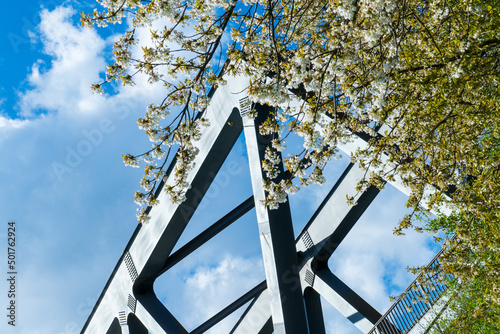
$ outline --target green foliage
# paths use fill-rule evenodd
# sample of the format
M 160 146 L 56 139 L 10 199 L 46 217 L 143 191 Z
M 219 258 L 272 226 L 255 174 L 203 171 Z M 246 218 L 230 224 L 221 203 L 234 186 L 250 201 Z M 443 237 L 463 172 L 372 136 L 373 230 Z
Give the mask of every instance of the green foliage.
M 450 237 L 446 238 L 444 242 L 445 251 L 441 257 L 442 269 L 447 273 L 451 273 L 459 283 L 453 288 L 456 292 L 452 299 L 450 308 L 456 316 L 446 323 L 458 333 L 478 333 L 495 333 L 495 331 L 487 331 L 491 328 L 500 328 L 500 254 L 499 250 L 500 240 L 500 226 L 498 219 L 498 208 L 491 210 L 478 210 L 472 212 L 465 210 L 459 213 L 453 213 L 448 216 L 441 216 L 426 225 L 432 232 L 441 231 L 447 232 Z M 497 219 L 490 219 L 493 212 Z M 445 333 L 455 333 L 449 331 Z
M 483 291 L 484 287 L 480 281 L 475 281 L 468 284 L 456 284 L 450 288 L 453 293 L 449 301 L 446 311 L 432 326 L 429 330 L 430 333 L 439 334 L 468 334 L 472 333 L 483 334 L 492 334 L 500 332 L 500 306 L 498 302 L 491 301 L 483 299 Z

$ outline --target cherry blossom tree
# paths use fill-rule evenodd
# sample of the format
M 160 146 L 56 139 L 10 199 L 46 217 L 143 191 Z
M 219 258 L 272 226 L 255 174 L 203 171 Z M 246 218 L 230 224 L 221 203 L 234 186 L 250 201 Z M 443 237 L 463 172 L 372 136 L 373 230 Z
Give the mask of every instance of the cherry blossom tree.
M 275 207 L 300 186 L 324 182 L 323 169 L 328 161 L 338 156 L 337 145 L 350 140 L 355 133 L 369 138 L 369 145 L 357 151 L 351 158 L 367 170 L 366 179 L 360 182 L 359 190 L 371 184 L 381 187 L 398 175 L 411 190 L 407 204 L 414 212 L 403 218 L 394 233 L 401 234 L 408 228 L 434 233 L 445 232 L 443 267 L 463 282 L 482 281 L 481 297 L 485 304 L 498 304 L 500 292 L 500 63 L 500 0 L 270 0 L 261 2 L 254 0 L 97 0 L 104 10 L 82 15 L 82 24 L 103 26 L 127 20 L 129 28 L 114 45 L 115 61 L 107 68 L 105 80 L 92 88 L 99 93 L 110 80 L 133 86 L 137 73 L 145 74 L 151 82 L 162 82 L 165 88 L 165 98 L 158 104 L 151 104 L 138 123 L 154 145 L 141 155 L 123 155 L 125 163 L 134 167 L 144 166 L 143 191 L 135 193 L 136 202 L 142 205 L 155 205 L 155 189 L 165 176 L 165 164 L 173 147 L 178 147 L 177 162 L 174 172 L 176 183 L 164 188 L 173 201 L 182 201 L 186 190 L 186 176 L 197 153 L 194 143 L 200 136 L 200 128 L 209 125 L 206 119 L 195 116 L 209 104 L 208 93 L 211 86 L 224 85 L 224 79 L 216 75 L 222 70 L 229 75 L 244 75 L 250 78 L 248 93 L 253 102 L 273 106 L 275 111 L 259 130 L 264 133 L 279 133 L 262 166 L 272 181 L 274 164 L 281 163 L 275 152 L 284 150 L 287 134 L 293 133 L 303 137 L 303 149 L 283 160 L 290 179 L 267 183 L 268 199 L 265 205 Z M 134 58 L 132 49 L 138 45 L 137 29 L 158 26 L 159 21 L 163 28 L 150 30 L 150 41 L 142 49 L 142 56 Z M 431 210 L 438 212 L 438 219 L 424 219 Z M 138 216 L 140 222 L 148 221 L 144 208 Z M 452 211 L 451 216 L 439 214 L 443 206 Z M 436 190 L 429 193 L 429 184 Z

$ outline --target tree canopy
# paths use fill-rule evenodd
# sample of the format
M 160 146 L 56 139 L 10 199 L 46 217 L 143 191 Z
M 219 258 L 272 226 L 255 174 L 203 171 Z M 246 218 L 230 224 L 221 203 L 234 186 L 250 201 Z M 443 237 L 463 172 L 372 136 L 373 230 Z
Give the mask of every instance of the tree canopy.
M 179 147 L 178 160 L 175 169 L 176 185 L 164 188 L 174 201 L 182 201 L 186 186 L 186 175 L 197 153 L 194 144 L 207 120 L 195 116 L 210 102 L 207 96 L 211 85 L 224 85 L 224 80 L 217 75 L 225 62 L 225 73 L 250 77 L 248 93 L 252 101 L 276 107 L 274 115 L 262 126 L 261 131 L 279 133 L 280 139 L 273 142 L 274 149 L 281 151 L 286 144 L 285 137 L 291 132 L 303 137 L 303 150 L 283 160 L 291 179 L 268 184 L 268 206 L 278 205 L 285 195 L 298 189 L 290 180 L 299 177 L 301 185 L 324 182 L 322 170 L 330 159 L 338 155 L 337 144 L 351 140 L 352 133 L 363 133 L 370 137 L 368 146 L 351 157 L 367 169 L 367 179 L 359 184 L 360 188 L 373 184 L 379 186 L 399 175 L 412 192 L 406 205 L 414 210 L 394 230 L 400 234 L 407 228 L 445 233 L 443 267 L 463 282 L 482 282 L 479 294 L 484 304 L 498 305 L 500 290 L 500 0 L 376 0 L 272 0 L 260 2 L 255 0 L 98 0 L 104 9 L 82 17 L 83 24 L 103 26 L 127 20 L 130 27 L 114 45 L 115 62 L 108 66 L 104 81 L 92 87 L 99 92 L 107 82 L 116 80 L 132 86 L 136 73 L 143 73 L 153 82 L 163 82 L 166 96 L 161 103 L 150 105 L 138 123 L 154 144 L 150 150 L 140 155 L 124 155 L 124 162 L 137 167 L 144 162 L 145 174 L 141 184 L 145 191 L 135 194 L 137 203 L 154 206 L 156 188 L 165 175 L 165 163 L 173 145 Z M 150 38 L 139 57 L 133 56 L 132 50 L 138 43 L 137 30 L 150 26 Z M 420 223 L 414 217 L 431 211 L 438 212 L 438 219 Z M 276 162 L 270 149 L 263 168 L 271 173 Z M 138 217 L 142 223 L 148 219 L 143 209 Z M 452 215 L 439 214 L 445 207 Z M 436 190 L 428 193 L 429 184 Z

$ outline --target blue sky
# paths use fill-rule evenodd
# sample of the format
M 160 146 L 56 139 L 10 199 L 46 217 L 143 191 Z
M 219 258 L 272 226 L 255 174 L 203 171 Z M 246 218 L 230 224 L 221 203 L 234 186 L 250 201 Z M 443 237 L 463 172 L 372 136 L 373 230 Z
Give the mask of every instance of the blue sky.
M 141 153 L 150 143 L 136 126 L 136 119 L 142 116 L 147 104 L 162 99 L 162 87 L 148 85 L 141 77 L 135 87 L 118 87 L 112 95 L 93 95 L 89 88 L 103 73 L 114 35 L 122 27 L 110 31 L 83 30 L 79 24 L 79 12 L 90 9 L 93 3 L 50 1 L 26 1 L 21 5 L 7 1 L 0 14 L 2 46 L 0 55 L 0 153 L 0 249 L 6 249 L 7 222 L 13 219 L 17 222 L 18 308 L 17 327 L 11 328 L 1 316 L 0 333 L 58 334 L 79 332 L 133 231 L 136 225 L 133 193 L 138 187 L 141 171 L 122 165 L 121 153 Z M 195 327 L 264 278 L 255 215 L 252 211 L 158 280 L 155 286 L 158 296 L 189 329 Z M 378 197 L 337 251 L 330 262 L 331 269 L 357 292 L 382 312 L 390 305 L 387 296 L 404 288 L 413 278 L 404 271 L 406 266 L 426 263 L 435 253 L 429 239 L 422 235 L 410 234 L 404 238 L 392 237 L 392 229 L 404 212 L 404 197 L 388 186 Z M 249 196 L 251 189 L 242 137 L 215 182 L 180 242 L 185 242 Z M 347 163 L 346 158 L 328 167 L 329 180 L 326 185 L 307 188 L 291 198 L 296 235 L 300 231 Z M 356 329 L 325 304 L 325 315 L 329 332 L 356 333 Z M 7 282 L 0 280 L 0 305 L 7 305 Z M 6 252 L 0 258 L 0 272 L 6 274 Z M 225 333 L 224 324 L 211 333 Z

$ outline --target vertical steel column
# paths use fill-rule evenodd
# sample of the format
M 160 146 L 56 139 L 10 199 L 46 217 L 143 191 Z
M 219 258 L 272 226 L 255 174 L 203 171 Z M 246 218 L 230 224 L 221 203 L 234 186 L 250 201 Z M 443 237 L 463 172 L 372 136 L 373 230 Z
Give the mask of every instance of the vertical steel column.
M 275 334 L 303 334 L 308 333 L 305 309 L 300 285 L 294 236 L 290 210 L 288 202 L 280 204 L 279 208 L 271 210 L 263 205 L 266 195 L 263 185 L 263 181 L 268 179 L 262 169 L 262 164 L 265 154 L 265 150 L 274 138 L 272 135 L 261 135 L 258 128 L 267 118 L 272 116 L 270 107 L 257 105 L 257 117 L 253 119 L 243 115 L 243 122 L 255 203 L 268 290 L 271 300 L 271 312 L 274 330 Z M 283 168 L 280 164 L 277 180 L 282 177 Z
M 305 302 L 310 333 L 315 334 L 326 334 L 323 314 L 320 295 L 312 288 L 306 288 L 304 292 L 304 298 Z

